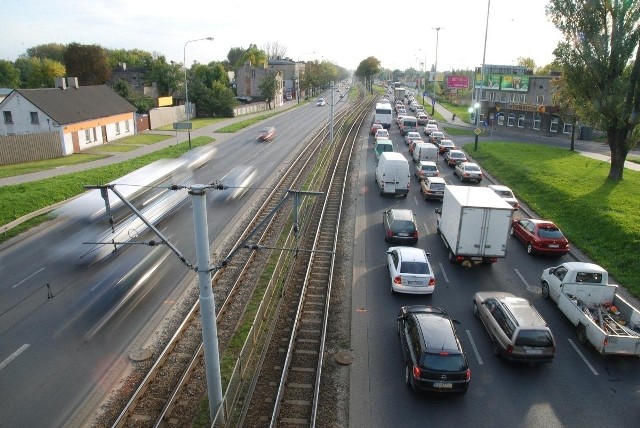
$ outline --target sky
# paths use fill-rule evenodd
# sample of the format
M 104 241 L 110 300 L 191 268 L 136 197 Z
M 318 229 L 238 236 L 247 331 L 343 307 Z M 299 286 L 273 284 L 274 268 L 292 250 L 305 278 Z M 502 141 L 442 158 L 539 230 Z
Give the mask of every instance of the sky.
M 179 2 L 164 0 L 59 0 L 47 3 L 40 0 L 2 0 L 3 23 L 0 27 L 0 59 L 14 61 L 29 48 L 48 43 L 99 45 L 109 49 L 139 49 L 164 55 L 167 61 L 191 64 L 225 60 L 231 48 L 247 48 L 254 43 L 259 49 L 271 44 L 286 48 L 286 56 L 296 61 L 328 61 L 353 71 L 367 57 L 376 57 L 385 69 L 433 69 L 437 63 L 437 70 L 471 69 L 485 64 L 516 65 L 519 57 L 532 58 L 539 67 L 553 61 L 553 51 L 563 36 L 546 17 L 545 7 L 549 0 L 481 0 L 411 1 L 396 5 L 390 1 L 369 0 L 365 2 L 328 0 L 316 4 L 297 0 L 258 0 L 230 1 L 190 0 Z M 213 36 L 213 41 L 190 41 Z

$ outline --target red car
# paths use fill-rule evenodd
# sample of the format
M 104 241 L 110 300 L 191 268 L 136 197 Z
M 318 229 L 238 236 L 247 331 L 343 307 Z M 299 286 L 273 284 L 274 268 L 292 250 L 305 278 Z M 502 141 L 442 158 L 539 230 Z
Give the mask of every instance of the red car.
M 558 256 L 567 254 L 570 248 L 569 243 L 559 228 L 553 222 L 546 220 L 527 218 L 519 218 L 512 221 L 511 235 L 516 237 L 523 242 L 526 247 L 529 254 L 538 253 L 549 254 Z
M 257 139 L 259 141 L 268 141 L 272 140 L 275 136 L 276 135 L 276 131 L 275 127 L 267 127 L 262 129 L 261 129 L 258 134 Z
M 383 125 L 379 123 L 373 123 L 370 130 L 370 135 L 375 135 L 377 130 L 379 129 L 383 129 Z

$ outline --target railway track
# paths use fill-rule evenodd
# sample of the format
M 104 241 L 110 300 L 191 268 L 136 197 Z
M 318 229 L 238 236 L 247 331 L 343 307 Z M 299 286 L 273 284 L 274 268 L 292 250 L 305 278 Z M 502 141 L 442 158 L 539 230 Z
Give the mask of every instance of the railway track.
M 253 216 L 249 216 L 239 228 L 239 238 L 229 242 L 219 261 L 220 268 L 211 279 L 218 308 L 216 316 L 221 359 L 233 358 L 233 352 L 228 352 L 232 338 L 241 327 L 243 316 L 247 316 L 247 306 L 254 293 L 264 293 L 263 300 L 271 299 L 274 291 L 255 290 L 272 251 L 263 250 L 277 248 L 278 238 L 286 224 L 290 224 L 292 201 L 284 202 L 286 194 L 292 189 L 305 187 L 305 182 L 315 186 L 324 180 L 316 164 L 333 165 L 325 144 L 329 131 L 326 125 L 310 141 L 283 172 L 262 205 L 256 207 Z M 187 316 L 169 342 L 158 355 L 155 362 L 113 423 L 104 426 L 190 426 L 193 416 L 206 394 L 199 307 L 197 303 L 188 312 Z M 346 123 L 362 121 L 362 115 L 370 110 L 370 105 L 361 100 L 356 108 L 336 116 L 334 128 L 343 129 Z M 335 224 L 326 228 L 337 230 L 337 219 L 330 223 L 329 217 L 336 217 L 334 213 L 340 210 L 333 206 L 337 191 L 328 186 L 330 196 L 326 200 L 330 202 L 324 210 L 325 224 Z M 297 219 L 305 225 L 305 230 L 298 230 L 300 236 L 306 236 L 311 210 L 316 204 L 304 203 Z M 233 403 L 239 393 L 229 394 L 233 377 L 222 381 L 229 384 L 223 403 L 224 413 L 232 414 Z M 310 253 L 300 250 L 298 254 L 311 254 L 309 260 L 316 259 L 315 266 L 320 266 L 320 259 L 330 257 L 332 249 Z M 301 241 L 299 248 L 313 248 L 327 245 L 327 238 L 318 236 L 316 242 Z M 349 133 L 337 132 L 335 146 L 342 146 L 342 141 L 352 138 L 355 127 L 349 127 Z M 306 283 L 313 284 L 318 280 L 313 279 L 316 269 L 311 269 Z M 312 292 L 300 308 L 313 306 Z M 278 401 L 288 405 L 287 394 L 283 391 L 278 393 L 283 399 Z M 259 243 L 260 252 L 248 247 L 250 242 Z M 230 257 L 241 252 L 247 252 L 246 257 Z M 289 412 L 286 406 L 279 406 L 278 412 Z M 290 273 L 289 278 L 299 281 L 299 276 Z M 322 364 L 321 352 L 318 352 L 318 365 Z M 301 337 L 299 343 L 305 343 L 305 339 Z M 256 351 L 252 350 L 246 352 L 253 355 Z M 314 401 L 318 402 L 316 390 Z M 326 329 L 326 314 L 323 322 Z M 290 366 L 297 367 L 296 361 Z M 328 183 L 341 181 L 334 179 Z M 248 376 L 246 372 L 240 378 Z M 238 384 L 236 390 L 241 391 Z M 322 338 L 318 343 L 321 347 Z

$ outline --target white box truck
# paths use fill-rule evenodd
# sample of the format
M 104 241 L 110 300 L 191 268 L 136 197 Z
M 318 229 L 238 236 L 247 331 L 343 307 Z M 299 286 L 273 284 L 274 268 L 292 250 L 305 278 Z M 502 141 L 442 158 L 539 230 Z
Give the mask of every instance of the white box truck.
M 435 210 L 438 215 L 437 224 L 437 230 L 448 250 L 448 257 L 451 262 L 460 262 L 469 267 L 475 262 L 494 263 L 497 259 L 506 257 L 507 251 L 507 246 L 513 213 L 512 207 L 488 187 L 476 187 L 445 185 L 442 207 Z
M 384 195 L 388 194 L 399 195 L 405 197 L 408 195 L 411 175 L 408 161 L 401 153 L 393 152 L 381 152 L 375 172 L 375 177 L 379 190 L 380 195 Z
M 394 102 L 398 100 L 402 101 L 403 105 L 405 100 L 406 89 L 403 87 L 395 87 L 394 90 Z

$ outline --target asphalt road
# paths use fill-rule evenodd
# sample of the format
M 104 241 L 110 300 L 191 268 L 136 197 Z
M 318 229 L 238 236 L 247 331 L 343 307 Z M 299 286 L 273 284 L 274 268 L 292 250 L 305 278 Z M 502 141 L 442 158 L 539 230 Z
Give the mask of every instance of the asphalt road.
M 540 291 L 540 274 L 544 268 L 573 260 L 570 255 L 559 257 L 529 256 L 520 241 L 510 240 L 507 257 L 490 266 L 481 265 L 468 269 L 449 262 L 444 245 L 436 233 L 434 208 L 442 203 L 422 200 L 415 177 L 408 198 L 380 197 L 374 179 L 375 160 L 370 136 L 362 145 L 359 184 L 362 196 L 358 199 L 354 247 L 354 266 L 352 298 L 352 349 L 354 362 L 351 368 L 350 401 L 350 427 L 417 426 L 427 424 L 437 426 L 488 427 L 505 426 L 538 427 L 635 426 L 640 409 L 640 362 L 638 358 L 604 357 L 578 343 L 574 328 L 552 302 L 542 299 Z M 470 390 L 465 396 L 439 397 L 415 393 L 405 386 L 402 353 L 396 331 L 396 319 L 400 305 L 427 304 L 442 307 L 461 322 L 458 332 L 472 369 Z M 475 291 L 505 290 L 530 300 L 549 324 L 557 340 L 557 356 L 552 363 L 539 366 L 509 364 L 493 355 L 490 339 L 481 323 L 472 316 L 472 296 Z M 393 207 L 412 209 L 417 214 L 420 236 L 418 246 L 431 253 L 430 260 L 436 276 L 436 287 L 433 296 L 391 295 L 385 253 L 388 247 L 383 238 L 382 211 Z M 440 161 L 439 168 L 449 184 L 460 184 L 452 169 Z M 391 134 L 397 148 L 409 158 L 407 150 L 395 125 Z

